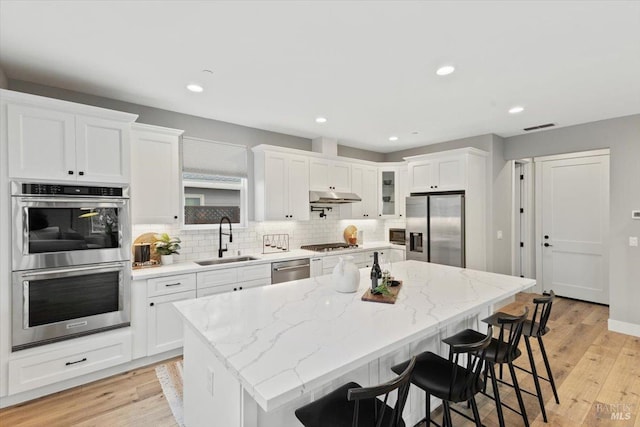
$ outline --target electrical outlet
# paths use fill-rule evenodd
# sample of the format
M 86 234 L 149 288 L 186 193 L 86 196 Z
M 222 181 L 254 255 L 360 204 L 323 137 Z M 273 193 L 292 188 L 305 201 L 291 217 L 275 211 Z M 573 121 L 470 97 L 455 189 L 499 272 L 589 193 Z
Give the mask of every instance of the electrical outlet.
M 629 246 L 634 247 L 638 247 L 638 237 L 631 236 L 633 237 L 629 237 Z

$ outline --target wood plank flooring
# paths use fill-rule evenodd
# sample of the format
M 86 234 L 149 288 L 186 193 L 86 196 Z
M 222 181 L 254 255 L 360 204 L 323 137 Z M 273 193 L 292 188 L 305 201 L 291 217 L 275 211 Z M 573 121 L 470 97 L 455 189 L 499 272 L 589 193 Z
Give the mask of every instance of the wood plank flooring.
M 544 339 L 558 389 L 561 405 L 556 405 L 549 383 L 542 383 L 549 422 L 544 424 L 536 398 L 528 395 L 524 396 L 531 427 L 551 426 L 556 427 L 593 426 L 640 427 L 640 338 L 607 331 L 608 307 L 560 298 L 556 298 L 549 323 L 551 331 Z M 12 407 L 0 410 L 0 426 L 48 426 L 177 426 L 155 375 L 155 366 L 139 369 Z M 478 396 L 479 409 L 485 426 L 490 427 L 498 425 L 494 402 L 483 396 Z M 516 313 L 532 300 L 532 294 L 518 294 L 516 302 L 501 310 Z M 516 396 L 510 388 L 501 386 L 500 391 L 504 401 L 517 408 Z M 522 426 L 523 422 L 520 416 L 505 409 L 506 426 Z M 522 387 L 531 391 L 536 390 L 528 373 L 518 372 L 518 379 Z M 473 423 L 459 416 L 454 416 L 454 426 L 473 426 Z M 532 342 L 539 370 L 544 370 L 537 344 Z M 526 351 L 522 343 L 524 355 L 517 363 L 527 368 Z M 432 417 L 440 422 L 441 411 L 435 410 Z M 623 419 L 612 419 L 613 412 Z M 468 413 L 465 405 L 458 408 Z M 504 378 L 510 380 L 507 369 Z

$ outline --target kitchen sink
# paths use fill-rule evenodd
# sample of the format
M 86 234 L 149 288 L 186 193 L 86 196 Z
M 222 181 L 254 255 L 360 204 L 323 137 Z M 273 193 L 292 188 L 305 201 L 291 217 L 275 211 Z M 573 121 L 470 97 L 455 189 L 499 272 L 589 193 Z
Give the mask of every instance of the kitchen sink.
M 205 266 L 223 264 L 239 262 L 243 262 L 255 260 L 258 260 L 259 258 L 248 256 L 242 256 L 240 257 L 226 258 L 222 258 L 209 260 L 195 261 L 195 263 L 201 266 Z

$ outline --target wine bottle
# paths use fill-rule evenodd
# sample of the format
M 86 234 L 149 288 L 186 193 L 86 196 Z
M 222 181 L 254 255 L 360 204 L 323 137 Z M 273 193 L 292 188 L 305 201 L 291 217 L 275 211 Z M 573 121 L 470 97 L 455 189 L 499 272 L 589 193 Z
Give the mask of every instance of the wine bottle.
M 372 266 L 370 275 L 371 281 L 371 290 L 373 294 L 374 289 L 380 285 L 382 276 L 381 268 L 380 268 L 378 260 L 378 252 L 374 252 L 374 261 Z

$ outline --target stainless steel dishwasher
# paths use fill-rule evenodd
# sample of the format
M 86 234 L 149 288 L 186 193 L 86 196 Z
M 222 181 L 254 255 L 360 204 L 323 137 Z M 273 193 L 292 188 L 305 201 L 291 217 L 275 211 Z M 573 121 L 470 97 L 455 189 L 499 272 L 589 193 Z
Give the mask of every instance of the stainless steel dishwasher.
M 294 280 L 309 278 L 310 276 L 310 258 L 305 258 L 303 259 L 299 259 L 272 263 L 271 283 L 274 284 L 286 282 Z

